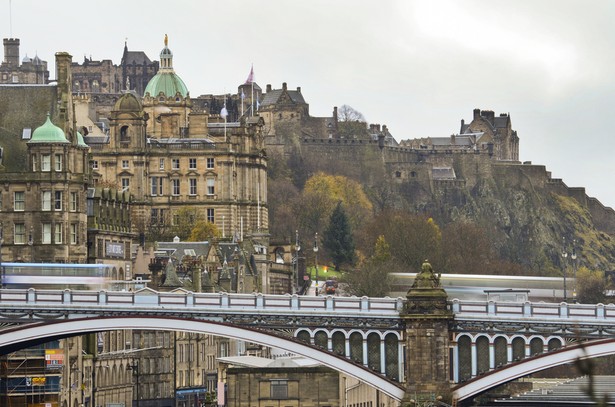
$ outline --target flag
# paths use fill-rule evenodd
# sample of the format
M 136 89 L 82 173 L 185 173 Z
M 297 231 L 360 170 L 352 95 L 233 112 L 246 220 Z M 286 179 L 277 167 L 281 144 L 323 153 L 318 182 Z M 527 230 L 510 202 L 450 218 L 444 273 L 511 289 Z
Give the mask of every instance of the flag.
M 220 116 L 221 116 L 226 119 L 227 115 L 228 117 L 228 112 L 225 106 L 221 109 Z
M 249 84 L 254 82 L 254 77 L 253 66 L 252 66 L 248 77 L 245 83 L 245 84 Z
M 246 96 L 243 90 L 243 88 L 241 94 L 241 99 L 244 100 Z

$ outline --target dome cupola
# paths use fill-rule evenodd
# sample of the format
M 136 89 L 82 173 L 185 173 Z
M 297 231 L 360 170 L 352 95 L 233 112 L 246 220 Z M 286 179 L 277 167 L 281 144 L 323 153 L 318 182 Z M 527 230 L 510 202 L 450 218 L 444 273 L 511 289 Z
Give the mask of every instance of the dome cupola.
M 65 136 L 64 131 L 60 127 L 56 126 L 51 122 L 50 118 L 50 114 L 48 112 L 46 121 L 43 125 L 35 129 L 30 140 L 29 139 L 28 144 L 35 143 L 69 143 Z
M 161 92 L 166 97 L 174 97 L 178 94 L 184 98 L 188 96 L 188 90 L 182 79 L 174 72 L 172 61 L 174 56 L 168 46 L 168 37 L 165 33 L 164 45 L 165 45 L 160 54 L 160 68 L 157 74 L 150 80 L 145 89 L 144 94 L 148 94 L 152 97 L 158 97 Z

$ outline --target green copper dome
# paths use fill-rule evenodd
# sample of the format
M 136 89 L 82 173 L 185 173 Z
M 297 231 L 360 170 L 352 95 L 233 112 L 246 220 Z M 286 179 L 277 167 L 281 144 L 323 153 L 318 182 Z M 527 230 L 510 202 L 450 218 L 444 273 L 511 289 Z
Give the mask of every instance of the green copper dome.
M 46 121 L 43 125 L 35 129 L 30 140 L 29 139 L 28 143 L 69 143 L 62 129 L 56 126 L 51 122 L 49 114 L 48 113 Z
M 84 141 L 83 135 L 79 132 L 77 132 L 77 146 L 80 147 L 84 147 L 89 148 L 89 147 Z
M 157 74 L 150 80 L 145 89 L 144 94 L 148 94 L 152 97 L 156 97 L 162 92 L 165 97 L 174 97 L 178 93 L 183 97 L 187 97 L 188 91 L 186 86 L 183 81 L 174 71 L 172 64 L 173 55 L 171 51 L 168 47 L 168 37 L 165 35 L 164 45 L 165 45 L 160 54 L 160 68 Z

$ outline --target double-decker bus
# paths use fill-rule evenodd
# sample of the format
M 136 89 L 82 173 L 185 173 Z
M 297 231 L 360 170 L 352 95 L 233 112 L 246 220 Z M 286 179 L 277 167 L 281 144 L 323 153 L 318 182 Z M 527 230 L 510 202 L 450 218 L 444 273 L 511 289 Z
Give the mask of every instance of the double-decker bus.
M 118 284 L 111 279 L 113 266 L 105 264 L 73 264 L 51 263 L 4 263 L 0 265 L 1 288 L 18 289 L 26 289 L 30 288 L 41 289 L 61 289 L 92 290 L 113 289 Z

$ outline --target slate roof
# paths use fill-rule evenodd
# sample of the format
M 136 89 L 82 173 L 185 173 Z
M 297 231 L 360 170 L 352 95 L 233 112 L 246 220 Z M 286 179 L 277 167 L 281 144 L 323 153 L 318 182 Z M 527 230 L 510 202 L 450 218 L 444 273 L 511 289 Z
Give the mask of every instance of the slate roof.
M 122 62 L 124 64 L 151 64 L 152 62 L 151 61 L 145 53 L 146 52 L 140 51 L 127 51 Z
M 271 105 L 275 105 L 278 101 L 283 93 L 286 92 L 289 96 L 292 102 L 299 104 L 304 104 L 306 103 L 301 93 L 297 91 L 279 89 L 277 90 L 272 90 L 264 95 L 264 97 L 261 102 L 261 106 Z
M 208 254 L 211 246 L 210 246 L 209 242 L 158 242 L 157 250 L 163 251 L 172 251 L 171 255 L 181 262 L 184 256 L 201 256 L 206 257 Z

